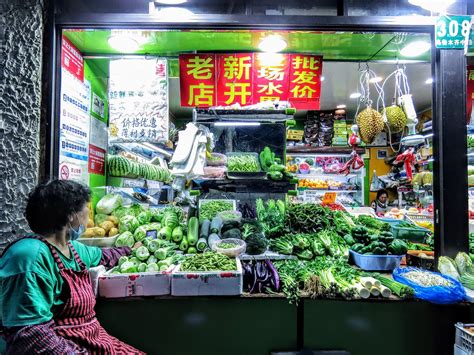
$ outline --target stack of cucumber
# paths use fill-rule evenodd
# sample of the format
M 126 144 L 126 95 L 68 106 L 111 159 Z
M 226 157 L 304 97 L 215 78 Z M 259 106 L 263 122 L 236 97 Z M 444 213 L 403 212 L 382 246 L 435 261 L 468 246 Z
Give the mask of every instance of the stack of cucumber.
M 159 166 L 143 163 L 139 163 L 131 160 L 125 157 L 117 155 L 111 155 L 108 159 L 108 167 L 110 175 L 114 176 L 135 178 L 140 177 L 148 180 L 152 180 L 164 182 L 169 182 L 171 179 L 171 174 L 169 170 L 165 168 Z

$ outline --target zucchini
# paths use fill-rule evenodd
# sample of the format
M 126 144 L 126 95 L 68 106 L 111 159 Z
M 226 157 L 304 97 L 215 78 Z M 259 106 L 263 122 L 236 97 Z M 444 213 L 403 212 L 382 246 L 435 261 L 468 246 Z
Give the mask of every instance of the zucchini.
M 188 240 L 188 244 L 191 246 L 195 246 L 198 240 L 199 236 L 199 222 L 197 218 L 198 217 L 192 217 L 189 219 L 188 228 L 188 236 L 187 234 Z
M 212 250 L 212 246 L 221 239 L 217 234 L 213 233 L 208 237 L 208 245 Z
M 179 246 L 179 249 L 183 251 L 183 252 L 187 251 L 189 246 L 187 240 L 188 239 L 183 236 L 183 238 Z
M 168 241 L 170 241 L 172 237 L 173 230 L 168 226 L 164 226 L 166 227 L 161 227 L 163 228 L 159 231 L 158 236 L 159 238 L 164 239 Z
M 183 238 L 183 231 L 181 227 L 179 226 L 175 228 L 174 227 L 172 234 L 172 238 L 175 243 L 180 243 Z
M 213 218 L 212 223 L 211 221 L 210 232 L 212 233 L 219 234 L 221 230 L 223 222 L 221 218 L 217 216 L 218 217 Z
M 200 238 L 197 243 L 196 245 L 196 249 L 200 252 L 202 252 L 208 247 L 207 242 L 205 238 Z
M 205 219 L 201 225 L 200 235 L 200 239 L 201 238 L 207 239 L 209 235 L 211 222 L 207 219 Z

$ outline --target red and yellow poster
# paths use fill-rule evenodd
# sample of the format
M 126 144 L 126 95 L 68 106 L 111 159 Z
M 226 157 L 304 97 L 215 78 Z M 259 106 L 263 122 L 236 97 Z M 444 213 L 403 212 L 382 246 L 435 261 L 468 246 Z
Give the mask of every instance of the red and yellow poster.
M 252 70 L 253 56 L 250 52 L 243 54 L 217 54 L 217 106 L 225 106 L 237 103 L 243 106 L 252 104 L 253 100 L 252 83 Z
M 216 56 L 213 54 L 185 54 L 179 56 L 180 72 L 181 102 L 181 106 L 196 107 L 208 107 L 216 105 Z
M 322 56 L 296 54 L 238 53 L 230 54 L 187 54 L 179 56 L 180 70 L 180 80 L 181 106 L 192 107 L 229 106 L 237 103 L 243 106 L 260 103 L 266 101 L 290 101 L 293 107 L 300 109 L 318 110 L 320 106 L 322 63 Z
M 289 92 L 289 80 L 290 76 L 289 69 L 289 55 L 281 54 L 255 53 L 254 70 L 254 77 L 255 103 L 267 101 L 287 101 Z
M 292 54 L 290 57 L 291 66 L 290 75 L 290 79 L 289 100 L 292 105 L 300 109 L 313 110 L 320 110 L 320 104 L 321 83 L 322 65 L 322 57 L 309 55 Z

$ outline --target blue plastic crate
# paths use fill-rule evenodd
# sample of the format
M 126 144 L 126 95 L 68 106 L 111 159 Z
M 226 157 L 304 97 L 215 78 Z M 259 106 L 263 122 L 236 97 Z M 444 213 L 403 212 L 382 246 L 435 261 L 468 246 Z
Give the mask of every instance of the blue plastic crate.
M 349 261 L 357 266 L 363 270 L 370 271 L 389 271 L 393 270 L 399 266 L 404 255 L 365 255 L 349 250 Z

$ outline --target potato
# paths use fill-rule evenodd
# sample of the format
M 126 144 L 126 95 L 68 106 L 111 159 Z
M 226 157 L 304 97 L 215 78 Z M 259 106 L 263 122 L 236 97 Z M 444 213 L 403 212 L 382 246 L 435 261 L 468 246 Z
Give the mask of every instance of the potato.
M 117 217 L 115 216 L 110 215 L 107 219 L 107 221 L 109 221 L 113 223 L 115 225 L 113 226 L 118 226 L 119 221 Z
M 111 228 L 114 228 L 114 224 L 110 221 L 105 221 L 103 222 L 98 226 L 103 229 L 104 229 L 106 234 L 108 233 Z
M 85 232 L 81 235 L 81 238 L 91 238 L 95 236 L 95 231 L 94 229 L 96 228 L 87 228 Z
M 91 228 L 94 227 L 94 220 L 90 218 L 88 219 L 87 228 Z
M 104 229 L 100 227 L 95 227 L 93 228 L 94 232 L 94 236 L 97 237 L 104 237 L 106 233 Z
M 119 234 L 119 230 L 116 228 L 114 227 L 110 229 L 109 232 L 109 237 L 112 237 L 118 234 Z

